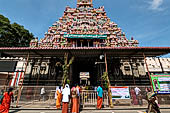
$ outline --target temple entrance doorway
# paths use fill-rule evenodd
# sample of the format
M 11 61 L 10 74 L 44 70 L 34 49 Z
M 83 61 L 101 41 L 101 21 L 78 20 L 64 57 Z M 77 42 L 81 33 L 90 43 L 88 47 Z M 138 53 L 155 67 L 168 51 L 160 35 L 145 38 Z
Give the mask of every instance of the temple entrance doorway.
M 73 84 L 79 84 L 81 86 L 96 86 L 97 82 L 97 68 L 95 64 L 95 59 L 91 58 L 87 58 L 88 57 L 84 58 L 76 58 L 72 66 L 72 77 L 70 77 L 71 83 L 71 84 L 75 85 Z

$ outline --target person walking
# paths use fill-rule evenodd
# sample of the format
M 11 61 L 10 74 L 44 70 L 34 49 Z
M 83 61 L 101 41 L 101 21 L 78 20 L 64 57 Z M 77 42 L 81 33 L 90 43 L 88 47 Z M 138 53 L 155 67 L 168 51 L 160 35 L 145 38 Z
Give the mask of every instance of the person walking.
M 142 101 L 143 98 L 141 92 L 139 92 L 138 97 L 138 103 L 141 107 L 143 104 L 143 99 Z
M 152 112 L 157 113 L 161 113 L 160 110 L 160 108 L 159 108 L 156 94 L 150 91 L 150 89 L 148 89 L 147 97 L 148 103 L 148 108 L 147 113 L 151 113 Z
M 41 88 L 39 102 L 41 99 L 41 97 L 44 102 L 45 100 L 45 90 L 44 86 Z
M 135 90 L 134 88 L 136 96 L 138 96 L 141 91 L 138 87 L 135 87 Z
M 78 113 L 78 91 L 76 87 L 72 87 L 71 92 L 71 96 L 72 98 L 71 101 L 72 99 L 71 104 L 71 113 Z
M 103 90 L 101 86 L 99 85 L 97 89 L 97 96 L 98 94 L 97 99 L 97 109 L 101 109 L 102 108 L 103 96 Z
M 68 113 L 68 109 L 69 99 L 70 93 L 70 89 L 68 84 L 66 84 L 62 92 L 63 97 L 62 95 L 63 99 L 62 97 L 62 113 Z
M 12 90 L 14 89 L 10 87 L 8 90 L 8 92 L 5 92 L 3 96 L 2 102 L 0 106 L 0 113 L 9 113 L 10 103 L 11 105 L 11 99 L 13 103 L 14 101 L 13 94 Z
M 138 103 L 135 91 L 134 89 L 131 89 L 130 92 L 132 100 L 131 102 L 133 105 L 137 105 Z
M 62 96 L 61 87 L 60 85 L 56 92 L 56 108 L 59 109 L 61 108 L 61 102 Z

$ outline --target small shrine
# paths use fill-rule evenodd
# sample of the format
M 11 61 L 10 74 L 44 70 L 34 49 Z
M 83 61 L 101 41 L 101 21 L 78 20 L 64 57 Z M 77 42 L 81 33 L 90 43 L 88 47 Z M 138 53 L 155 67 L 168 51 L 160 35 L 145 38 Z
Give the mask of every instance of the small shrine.
M 130 39 L 126 38 L 126 36 L 124 32 L 122 32 L 121 28 L 119 28 L 117 24 L 111 21 L 107 16 L 105 11 L 104 6 L 97 8 L 93 8 L 92 0 L 77 0 L 77 8 L 72 8 L 68 6 L 67 6 L 62 17 L 51 26 L 45 34 L 45 37 L 41 39 L 38 42 L 38 39 L 35 39 L 30 42 L 30 46 L 31 48 L 38 47 L 49 47 L 53 48 L 64 47 L 137 47 L 138 45 L 138 41 L 133 39 L 133 37 Z

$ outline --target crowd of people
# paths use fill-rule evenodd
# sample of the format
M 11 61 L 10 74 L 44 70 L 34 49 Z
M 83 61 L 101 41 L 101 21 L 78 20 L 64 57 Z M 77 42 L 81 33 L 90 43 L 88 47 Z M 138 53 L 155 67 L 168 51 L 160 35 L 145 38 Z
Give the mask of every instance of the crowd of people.
M 100 109 L 102 108 L 103 96 L 103 90 L 101 86 L 100 85 L 97 87 L 91 87 L 91 88 L 84 85 L 81 87 L 77 84 L 76 84 L 70 88 L 71 87 L 67 84 L 65 84 L 64 88 L 60 86 L 57 86 L 56 88 L 55 97 L 56 103 L 56 107 L 57 109 L 61 109 L 62 107 L 62 113 L 68 113 L 69 103 L 70 105 L 70 112 L 73 113 L 79 113 L 80 109 L 80 104 L 81 100 L 80 93 L 81 92 L 85 90 L 93 88 L 97 93 L 97 107 L 95 108 Z M 40 90 L 40 96 L 39 101 L 42 100 L 44 101 L 45 100 L 45 96 L 46 92 L 44 87 L 43 86 Z
M 76 85 L 74 86 L 70 89 L 69 85 L 67 84 L 65 85 L 63 90 L 62 91 L 60 86 L 56 91 L 56 108 L 59 109 L 61 108 L 61 100 L 62 102 L 62 113 L 68 113 L 69 107 L 69 102 L 71 102 L 70 106 L 71 104 L 70 112 L 73 113 L 79 113 L 80 111 L 80 95 L 81 89 L 79 85 Z M 97 109 L 101 109 L 102 108 L 103 94 L 103 90 L 101 86 L 100 85 L 97 89 L 97 96 L 98 94 L 97 101 Z
M 70 86 L 67 84 L 66 84 L 63 89 L 59 86 L 56 90 L 55 96 L 56 102 L 56 108 L 58 109 L 62 109 L 62 113 L 68 113 L 69 109 L 69 104 L 70 106 L 70 113 L 79 113 L 80 111 L 80 98 L 81 89 L 79 85 L 74 85 L 71 89 Z M 10 105 L 14 100 L 13 92 L 13 88 L 9 87 L 7 92 L 5 92 L 1 91 L 0 100 L 0 113 L 8 113 L 9 111 Z M 147 113 L 153 112 L 157 113 L 161 113 L 159 107 L 158 101 L 156 93 L 152 92 L 150 88 L 146 88 L 146 98 L 148 102 L 148 106 Z M 142 100 L 141 89 L 140 89 L 137 87 L 136 87 L 130 91 L 132 99 L 132 104 L 137 104 L 141 105 L 143 104 Z M 103 96 L 103 90 L 101 86 L 99 85 L 96 90 L 97 94 L 97 109 L 101 109 L 102 108 Z M 44 100 L 45 89 L 44 86 L 41 90 L 40 94 L 41 94 L 40 98 L 41 98 Z
M 137 87 L 133 88 L 135 89 L 131 89 L 130 93 L 131 93 L 132 100 L 132 104 L 137 105 L 141 105 L 142 107 L 143 103 L 142 99 L 143 99 L 141 92 L 141 91 L 142 90 Z
M 146 90 L 144 94 L 146 94 L 142 96 L 142 93 L 141 89 L 140 89 L 137 87 L 133 88 L 135 89 L 131 89 L 130 93 L 131 93 L 132 100 L 132 104 L 137 105 L 143 105 L 143 103 L 142 99 L 144 98 L 143 96 L 145 96 L 145 100 L 146 99 L 148 103 L 147 112 L 148 113 L 154 112 L 155 113 L 161 113 L 160 110 L 158 102 L 157 94 L 153 92 L 152 92 L 150 88 L 146 88 Z

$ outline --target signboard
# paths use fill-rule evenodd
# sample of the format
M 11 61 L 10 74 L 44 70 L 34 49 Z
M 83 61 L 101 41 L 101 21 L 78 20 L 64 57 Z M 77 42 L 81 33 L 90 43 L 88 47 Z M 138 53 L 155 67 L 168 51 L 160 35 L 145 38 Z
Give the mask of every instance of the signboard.
M 151 75 L 151 77 L 153 88 L 155 93 L 162 94 L 170 94 L 170 74 L 153 74 L 155 75 Z
M 90 76 L 89 72 L 80 72 L 80 78 L 90 78 Z
M 107 37 L 107 35 L 101 35 L 95 34 L 97 35 L 87 34 L 64 34 L 64 38 L 77 38 L 90 39 L 95 39 L 93 38 L 100 39 L 106 39 Z
M 111 86 L 112 98 L 113 99 L 130 99 L 129 87 L 125 86 Z
M 17 61 L 0 61 L 0 72 L 14 72 L 17 64 Z

